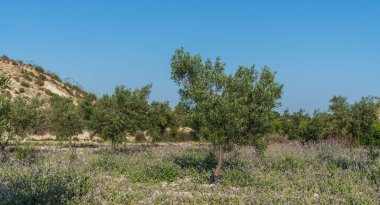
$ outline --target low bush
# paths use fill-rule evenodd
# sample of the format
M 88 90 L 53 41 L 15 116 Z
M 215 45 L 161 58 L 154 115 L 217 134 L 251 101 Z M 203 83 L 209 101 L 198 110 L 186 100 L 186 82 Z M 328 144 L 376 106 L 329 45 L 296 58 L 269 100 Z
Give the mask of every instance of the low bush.
M 372 125 L 371 135 L 369 139 L 370 143 L 376 146 L 380 146 L 380 123 L 378 122 Z
M 59 82 L 62 82 L 61 78 L 56 74 L 50 71 L 49 71 L 45 74 L 47 75 L 53 79 Z
M 40 86 L 44 86 L 44 80 L 43 80 L 39 77 L 38 79 L 37 77 L 36 84 Z
M 30 86 L 31 85 L 27 82 L 23 81 L 21 82 L 21 86 L 29 88 Z
M 44 73 L 45 72 L 43 68 L 40 66 L 35 65 L 35 66 L 32 67 L 39 73 Z

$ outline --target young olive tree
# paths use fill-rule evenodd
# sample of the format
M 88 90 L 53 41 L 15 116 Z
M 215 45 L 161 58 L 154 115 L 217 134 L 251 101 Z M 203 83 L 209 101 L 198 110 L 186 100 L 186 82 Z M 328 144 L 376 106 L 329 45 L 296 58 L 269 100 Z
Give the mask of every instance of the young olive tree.
M 348 130 L 354 142 L 358 142 L 360 144 L 370 146 L 374 145 L 375 141 L 374 142 L 372 130 L 374 125 L 379 122 L 379 119 L 377 113 L 380 103 L 380 99 L 375 97 L 363 97 L 360 101 L 353 103 L 351 110 L 352 110 L 351 121 Z
M 24 99 L 20 98 L 16 98 L 11 100 L 9 96 L 5 95 L 1 95 L 0 98 L 0 161 L 2 161 L 4 157 L 6 148 L 11 140 L 15 140 L 15 137 L 23 138 L 35 131 L 39 124 L 42 120 L 42 114 L 41 103 L 38 99 L 33 99 L 28 101 Z M 8 86 L 9 80 L 0 80 L 1 87 Z
M 170 136 L 175 137 L 176 134 L 178 129 L 177 123 L 174 112 L 169 105 L 169 102 L 159 103 L 161 102 L 153 101 L 150 106 L 149 113 L 149 119 L 148 134 L 149 134 L 151 138 L 151 142 L 153 143 L 162 139 L 163 136 L 168 132 Z
M 282 91 L 282 85 L 275 81 L 275 73 L 271 72 L 269 68 L 265 67 L 260 72 L 256 70 L 254 66 L 250 68 L 240 66 L 234 75 L 226 75 L 224 69 L 224 65 L 218 57 L 214 64 L 208 58 L 204 63 L 200 55 L 191 56 L 189 52 L 185 52 L 183 48 L 176 50 L 172 58 L 171 63 L 172 70 L 171 75 L 172 79 L 177 83 L 180 88 L 179 93 L 183 103 L 191 112 L 192 127 L 200 138 L 210 142 L 219 149 L 218 160 L 211 182 L 216 182 L 220 180 L 220 173 L 222 166 L 225 150 L 233 145 L 253 145 L 260 150 L 266 147 L 263 138 L 266 133 L 270 132 L 272 127 L 271 122 L 271 113 L 275 107 L 280 106 L 278 101 L 281 97 Z
M 147 117 L 149 110 L 148 98 L 150 93 L 151 85 L 147 85 L 140 89 L 131 90 L 126 88 L 123 86 L 117 86 L 112 96 L 105 95 L 96 101 L 91 119 L 91 130 L 98 135 L 105 140 L 111 140 L 111 147 L 112 151 L 115 151 L 117 143 L 121 142 L 125 138 L 127 134 L 135 134 L 137 131 L 146 130 L 148 125 L 148 117 Z
M 329 111 L 331 113 L 330 122 L 331 122 L 330 129 L 330 134 L 334 137 L 349 137 L 350 134 L 349 131 L 350 124 L 352 120 L 352 108 L 348 101 L 346 97 L 340 96 L 335 96 L 330 100 Z
M 84 96 L 79 103 L 79 111 L 84 124 L 84 126 L 86 129 L 90 129 L 91 127 L 91 121 L 94 111 L 94 106 L 96 102 L 97 98 L 95 94 L 89 93 L 85 93 Z
M 64 140 L 69 140 L 69 144 L 73 155 L 77 154 L 75 148 L 73 145 L 73 138 L 74 136 L 82 133 L 84 128 L 79 109 L 73 102 L 72 99 L 65 97 L 55 95 L 50 98 L 50 122 L 49 131 L 53 134 L 59 139 Z

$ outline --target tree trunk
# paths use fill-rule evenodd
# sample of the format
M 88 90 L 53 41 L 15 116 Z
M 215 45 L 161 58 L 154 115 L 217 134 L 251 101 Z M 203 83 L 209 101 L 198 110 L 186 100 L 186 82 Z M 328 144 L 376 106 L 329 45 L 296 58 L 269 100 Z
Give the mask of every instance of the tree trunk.
M 116 150 L 116 144 L 114 140 L 111 140 L 111 151 L 114 153 Z
M 5 154 L 5 145 L 2 145 L 1 143 L 0 148 L 0 163 L 4 160 Z
M 214 172 L 214 176 L 219 176 L 221 168 L 222 168 L 222 166 L 224 155 L 224 149 L 222 145 L 219 146 L 219 151 L 218 162 L 217 166 Z
M 223 145 L 220 145 L 219 148 L 218 162 L 217 166 L 214 171 L 214 173 L 210 180 L 210 183 L 218 183 L 222 182 L 222 180 L 220 176 L 220 172 L 222 167 L 224 156 L 224 149 Z
M 72 155 L 72 156 L 76 156 L 76 149 L 74 145 L 75 145 L 73 142 L 73 141 L 71 136 L 69 139 L 69 144 Z

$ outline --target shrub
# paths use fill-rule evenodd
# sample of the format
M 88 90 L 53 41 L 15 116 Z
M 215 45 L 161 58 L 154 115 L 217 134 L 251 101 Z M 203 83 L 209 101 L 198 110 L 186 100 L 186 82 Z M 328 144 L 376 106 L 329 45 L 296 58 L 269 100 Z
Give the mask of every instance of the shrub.
M 0 58 L 1 61 L 6 62 L 10 62 L 11 60 L 8 56 L 4 55 L 3 54 Z
M 39 77 L 38 79 L 37 77 L 36 84 L 40 86 L 44 86 L 44 80 L 43 80 Z
M 21 84 L 21 86 L 26 87 L 28 87 L 29 89 L 30 85 L 30 84 L 24 81 L 22 81 Z
M 30 161 L 28 162 L 35 161 L 37 158 L 37 151 L 34 149 L 29 147 L 21 146 L 17 146 L 13 152 L 14 152 L 16 159 L 22 161 L 22 160 L 26 161 L 24 160 Z
M 380 146 L 380 123 L 378 122 L 377 122 L 372 125 L 371 136 L 369 140 L 371 144 L 375 145 L 376 146 Z
M 5 88 L 9 88 L 10 82 L 10 76 L 5 76 L 7 75 L 0 74 L 0 88 L 5 89 Z
M 35 65 L 33 68 L 39 73 L 44 73 L 45 72 L 43 68 L 40 66 Z
M 55 95 L 52 91 L 48 89 L 44 89 L 46 94 L 50 96 L 54 96 Z
M 179 167 L 175 165 L 170 163 L 165 162 L 163 163 L 155 164 L 147 166 L 144 171 L 145 179 L 149 181 L 158 182 L 164 181 L 171 182 L 175 181 L 177 179 L 181 176 L 181 171 Z
M 62 81 L 58 75 L 50 71 L 49 71 L 45 74 L 47 75 L 53 79 L 59 82 L 63 82 Z
M 24 93 L 25 92 L 25 88 L 21 87 L 19 89 L 19 93 Z
M 32 77 L 29 72 L 24 70 L 22 73 L 22 78 L 23 76 L 24 80 L 31 81 L 33 80 Z
M 360 101 L 353 104 L 351 110 L 352 108 L 351 120 L 348 131 L 353 140 L 361 144 L 366 145 L 371 145 L 376 142 L 372 140 L 372 126 L 378 121 L 377 110 L 378 112 L 379 99 L 371 97 L 367 97 L 360 100 Z
M 41 73 L 40 73 L 38 77 L 40 79 L 43 81 L 46 81 L 47 79 L 45 74 Z
M 146 138 L 144 132 L 137 132 L 135 136 L 135 142 L 145 142 L 146 140 Z

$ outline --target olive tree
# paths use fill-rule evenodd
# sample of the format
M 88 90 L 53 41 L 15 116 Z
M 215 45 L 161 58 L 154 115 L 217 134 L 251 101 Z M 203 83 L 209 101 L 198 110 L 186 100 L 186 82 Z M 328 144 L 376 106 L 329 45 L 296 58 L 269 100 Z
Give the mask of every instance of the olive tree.
M 29 134 L 34 133 L 39 125 L 43 118 L 42 110 L 40 100 L 34 99 L 28 101 L 24 99 L 20 98 L 16 98 L 12 100 L 5 96 L 0 96 L 0 131 L 1 135 L 0 140 L 0 158 L 3 158 L 5 149 L 8 144 L 10 140 L 23 139 Z
M 356 102 L 352 105 L 351 112 L 351 119 L 350 124 L 348 129 L 350 136 L 356 142 L 363 145 L 374 145 L 375 141 L 372 139 L 373 137 L 372 129 L 375 124 L 379 122 L 379 117 L 378 119 L 377 111 L 379 107 L 379 98 L 373 97 L 363 97 L 360 101 Z
M 0 162 L 4 158 L 5 150 L 11 140 L 15 140 L 15 137 L 21 138 L 21 139 L 34 132 L 42 120 L 43 113 L 42 110 L 41 103 L 38 99 L 26 100 L 22 98 L 16 98 L 11 100 L 10 96 L 5 95 L 1 95 L 0 98 Z M 7 86 L 9 86 L 9 77 L 2 76 L 0 79 L 0 86 L 2 89 Z
M 74 136 L 82 133 L 84 128 L 79 109 L 73 102 L 70 98 L 55 95 L 50 98 L 50 109 L 49 114 L 50 120 L 49 131 L 57 137 L 57 139 L 64 140 L 69 140 L 69 144 L 73 155 L 75 155 L 75 149 L 73 145 L 73 138 Z
M 89 93 L 85 93 L 83 97 L 80 101 L 78 107 L 79 105 L 79 111 L 85 127 L 86 129 L 90 129 L 91 125 L 91 119 L 93 115 L 94 109 L 94 105 L 96 102 L 97 98 L 95 94 Z
M 350 124 L 352 120 L 352 107 L 347 100 L 347 97 L 339 96 L 335 96 L 330 100 L 329 111 L 331 114 L 330 120 L 331 124 L 330 129 L 330 135 L 334 136 L 335 137 L 349 137 L 350 134 L 349 131 Z
M 233 145 L 253 145 L 261 151 L 264 147 L 263 136 L 271 130 L 272 112 L 274 108 L 281 104 L 277 101 L 281 98 L 282 92 L 282 85 L 275 81 L 275 74 L 267 67 L 262 68 L 260 73 L 253 65 L 251 68 L 240 66 L 234 75 L 227 75 L 225 72 L 225 65 L 218 57 L 214 63 L 209 58 L 204 62 L 199 54 L 193 56 L 182 48 L 176 50 L 171 61 L 171 77 L 177 84 L 180 88 L 179 93 L 183 103 L 191 112 L 192 127 L 200 138 L 210 142 L 219 149 L 218 160 L 211 182 L 216 182 L 220 180 L 220 173 L 222 166 L 225 150 Z
M 174 112 L 169 105 L 169 102 L 159 103 L 161 102 L 153 101 L 150 106 L 149 113 L 149 119 L 148 134 L 150 135 L 152 143 L 160 140 L 165 134 L 169 133 L 170 136 L 175 137 L 176 134 L 178 129 L 177 123 Z
M 98 135 L 105 140 L 111 140 L 111 148 L 114 152 L 116 148 L 116 143 L 120 142 L 125 138 L 127 134 L 134 134 L 138 131 L 147 129 L 148 123 L 148 119 L 149 105 L 147 100 L 150 93 L 151 85 L 147 85 L 140 89 L 128 89 L 124 86 L 117 86 L 112 96 L 106 95 L 103 96 L 95 103 L 93 113 L 91 119 L 91 130 L 93 131 L 93 135 L 97 134 Z

